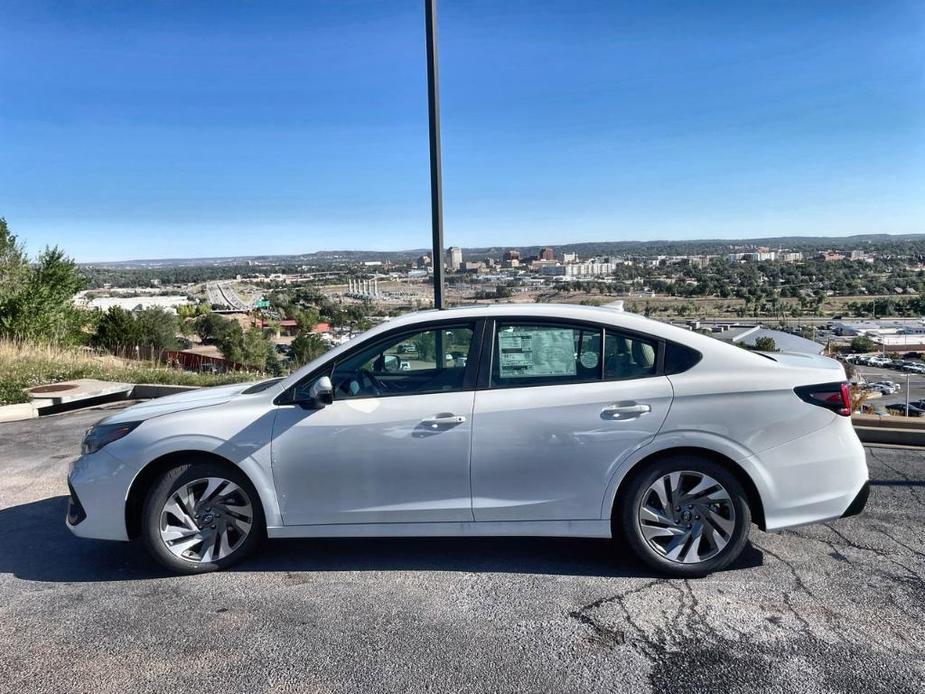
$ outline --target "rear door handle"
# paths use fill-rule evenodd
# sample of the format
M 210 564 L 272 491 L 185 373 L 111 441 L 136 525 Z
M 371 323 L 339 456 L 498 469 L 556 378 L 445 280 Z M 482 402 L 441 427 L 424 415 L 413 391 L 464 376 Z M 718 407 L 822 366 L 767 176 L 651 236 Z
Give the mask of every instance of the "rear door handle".
M 639 417 L 651 412 L 651 405 L 634 403 L 632 404 L 614 404 L 602 409 L 601 414 L 602 418 L 613 419 L 629 419 Z
M 422 420 L 422 423 L 433 428 L 437 428 L 441 426 L 456 425 L 461 424 L 466 422 L 466 416 L 447 414 L 440 414 Z

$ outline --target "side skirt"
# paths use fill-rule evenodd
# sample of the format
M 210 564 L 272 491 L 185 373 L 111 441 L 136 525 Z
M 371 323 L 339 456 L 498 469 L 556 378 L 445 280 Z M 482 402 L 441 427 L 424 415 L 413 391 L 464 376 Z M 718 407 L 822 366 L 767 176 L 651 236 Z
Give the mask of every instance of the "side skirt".
M 610 520 L 577 520 L 573 521 L 494 521 L 472 522 L 396 523 L 342 524 L 287 526 L 271 526 L 266 529 L 269 538 L 345 537 L 414 537 L 509 536 L 611 538 Z

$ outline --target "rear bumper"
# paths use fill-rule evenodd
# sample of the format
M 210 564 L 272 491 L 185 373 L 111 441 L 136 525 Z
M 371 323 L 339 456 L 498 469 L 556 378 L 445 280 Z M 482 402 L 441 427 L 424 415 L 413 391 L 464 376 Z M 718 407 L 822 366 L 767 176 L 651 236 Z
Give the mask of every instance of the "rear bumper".
M 842 514 L 842 518 L 858 515 L 863 511 L 866 506 L 870 492 L 870 482 L 866 480 L 863 486 L 854 499 L 846 511 Z
M 862 512 L 869 493 L 868 472 L 864 448 L 853 429 L 849 417 L 838 417 L 830 426 L 748 458 L 749 466 L 758 471 L 761 479 L 756 481 L 762 501 L 767 531 L 831 520 Z

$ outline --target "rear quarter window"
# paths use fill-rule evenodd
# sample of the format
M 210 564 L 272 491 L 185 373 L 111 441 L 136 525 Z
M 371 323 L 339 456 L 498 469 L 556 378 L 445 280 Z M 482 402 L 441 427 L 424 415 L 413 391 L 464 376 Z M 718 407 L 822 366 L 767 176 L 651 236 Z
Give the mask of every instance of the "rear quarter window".
M 665 342 L 664 374 L 668 375 L 677 374 L 687 371 L 698 363 L 702 357 L 701 353 L 691 348 L 672 342 Z

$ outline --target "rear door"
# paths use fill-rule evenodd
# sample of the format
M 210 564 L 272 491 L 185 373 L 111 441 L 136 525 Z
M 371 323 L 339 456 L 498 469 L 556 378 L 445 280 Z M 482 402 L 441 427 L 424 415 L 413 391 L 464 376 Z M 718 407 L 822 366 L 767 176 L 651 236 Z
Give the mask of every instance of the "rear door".
M 672 399 L 672 386 L 659 369 L 660 343 L 653 338 L 616 332 L 596 325 L 525 320 L 499 320 L 485 338 L 491 340 L 491 348 L 484 351 L 482 369 L 491 368 L 487 377 L 480 372 L 480 388 L 475 394 L 472 453 L 472 480 L 473 512 L 476 521 L 586 520 L 600 518 L 604 490 L 617 465 L 627 454 L 651 440 L 664 422 Z

